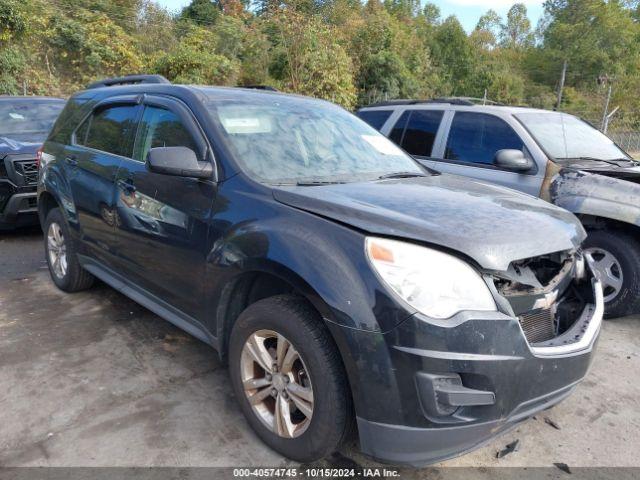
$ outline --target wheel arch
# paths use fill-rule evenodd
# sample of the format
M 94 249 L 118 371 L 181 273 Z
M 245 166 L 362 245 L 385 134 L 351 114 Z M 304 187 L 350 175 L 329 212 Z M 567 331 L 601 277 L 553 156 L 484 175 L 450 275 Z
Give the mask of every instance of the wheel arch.
M 51 192 L 47 191 L 42 191 L 38 197 L 38 215 L 40 224 L 44 229 L 44 224 L 48 214 L 52 209 L 56 208 L 60 208 L 60 204 L 56 198 Z
M 322 320 L 332 320 L 333 315 L 329 306 L 321 297 L 307 282 L 294 272 L 281 265 L 270 262 L 261 262 L 244 269 L 227 282 L 221 290 L 218 303 L 215 308 L 216 328 L 216 336 L 218 340 L 218 351 L 222 360 L 226 362 L 228 351 L 228 342 L 231 330 L 236 320 L 243 311 L 252 304 L 263 299 L 282 294 L 289 294 L 298 296 L 312 306 Z
M 614 218 L 607 217 L 599 215 L 583 214 L 578 213 L 577 215 L 585 229 L 586 230 L 606 230 L 623 231 L 630 234 L 635 235 L 640 239 L 640 224 L 627 222 Z

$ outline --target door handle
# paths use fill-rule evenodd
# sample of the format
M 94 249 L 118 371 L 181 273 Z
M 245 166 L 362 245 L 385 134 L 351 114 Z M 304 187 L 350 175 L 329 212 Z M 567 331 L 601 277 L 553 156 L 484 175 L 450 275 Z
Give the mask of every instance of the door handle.
M 135 192 L 136 188 L 133 182 L 133 179 L 129 178 L 128 179 L 122 180 L 118 180 L 118 184 L 123 191 L 130 194 Z
M 78 164 L 77 156 L 73 154 L 69 155 L 68 154 L 65 158 L 65 162 L 71 166 L 77 166 Z

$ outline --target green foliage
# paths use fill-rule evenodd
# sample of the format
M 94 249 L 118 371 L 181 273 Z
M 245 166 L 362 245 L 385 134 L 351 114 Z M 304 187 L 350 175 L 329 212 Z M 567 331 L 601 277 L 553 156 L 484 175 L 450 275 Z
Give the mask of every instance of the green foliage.
M 154 66 L 154 71 L 163 75 L 173 82 L 190 84 L 233 85 L 237 79 L 239 67 L 238 62 L 230 59 L 223 55 L 216 53 L 217 43 L 217 38 L 207 29 L 193 25 L 192 24 L 175 49 L 167 54 L 159 57 Z
M 10 47 L 0 50 L 0 92 L 12 95 L 17 95 L 22 93 L 23 85 L 20 84 L 20 78 L 22 73 L 26 67 L 26 60 L 24 54 L 15 48 Z
M 356 95 L 353 79 L 351 60 L 344 49 L 338 44 L 334 43 L 332 30 L 317 18 L 305 16 L 293 11 L 282 10 L 269 17 L 273 33 L 274 44 L 273 61 L 270 66 L 270 73 L 283 90 L 324 98 L 350 108 L 355 105 Z
M 0 93 L 69 94 L 99 77 L 144 72 L 157 72 L 176 82 L 231 85 L 266 84 L 288 91 L 325 98 L 351 108 L 382 99 L 454 95 L 482 97 L 486 93 L 490 99 L 545 108 L 553 107 L 563 61 L 569 62 L 562 108 L 599 118 L 608 84 L 613 86 L 612 106 L 621 106 L 620 114 L 640 124 L 640 15 L 637 0 L 547 0 L 543 17 L 534 30 L 523 3 L 515 3 L 503 18 L 491 9 L 480 18 L 475 29 L 468 35 L 454 16 L 443 20 L 437 5 L 409 0 L 193 0 L 176 16 L 149 0 L 0 0 Z
M 21 7 L 21 3 L 16 0 L 4 0 L 0 5 L 0 44 L 21 36 L 26 32 L 28 24 L 28 19 L 26 13 Z
M 213 25 L 221 14 L 221 8 L 219 3 L 211 0 L 193 0 L 190 4 L 183 9 L 180 15 L 180 20 L 187 20 L 203 26 L 208 25 Z
M 59 71 L 64 71 L 72 80 L 71 85 L 77 88 L 98 77 L 122 75 L 132 72 L 138 72 L 142 65 L 139 56 L 133 47 L 133 40 L 121 27 L 109 19 L 105 14 L 82 9 L 78 9 L 73 17 L 69 16 L 56 16 L 52 18 L 50 29 L 52 34 L 47 46 L 53 55 L 55 68 Z
M 544 33 L 544 48 L 549 57 L 567 59 L 570 63 L 573 71 L 580 72 L 581 78 L 576 79 L 576 84 L 584 84 L 593 81 L 598 75 L 622 75 L 637 72 L 639 58 L 638 43 L 638 27 L 627 9 L 619 1 L 589 0 L 548 0 L 544 5 L 551 20 Z
M 433 62 L 437 68 L 441 81 L 443 93 L 450 95 L 465 95 L 471 82 L 476 60 L 472 44 L 457 18 L 452 16 L 446 19 L 438 28 L 431 44 Z
M 530 22 L 527 16 L 527 10 L 525 5 L 521 3 L 516 3 L 508 10 L 506 23 L 501 26 L 501 32 L 502 44 L 508 48 L 520 48 L 530 46 L 533 42 L 533 35 Z

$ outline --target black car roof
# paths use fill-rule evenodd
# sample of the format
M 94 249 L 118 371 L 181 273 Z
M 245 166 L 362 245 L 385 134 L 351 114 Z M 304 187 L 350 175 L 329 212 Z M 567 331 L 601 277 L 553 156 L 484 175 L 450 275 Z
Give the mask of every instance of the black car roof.
M 280 97 L 313 102 L 330 103 L 323 100 L 301 95 L 287 93 L 261 88 L 253 88 L 173 84 L 160 83 L 156 84 L 148 83 L 120 85 L 92 88 L 76 93 L 73 97 L 102 97 L 131 94 L 170 94 L 187 97 L 192 96 L 201 101 L 218 100 L 235 100 L 257 98 L 269 98 Z

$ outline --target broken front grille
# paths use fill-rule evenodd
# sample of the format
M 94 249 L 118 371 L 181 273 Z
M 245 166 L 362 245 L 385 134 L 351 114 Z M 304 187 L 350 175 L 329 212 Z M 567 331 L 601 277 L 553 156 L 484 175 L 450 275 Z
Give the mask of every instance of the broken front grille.
M 23 177 L 24 183 L 26 185 L 36 185 L 38 180 L 38 168 L 37 164 L 35 160 L 28 160 L 24 161 L 15 162 L 14 167 L 17 173 Z
M 566 251 L 513 262 L 505 272 L 497 272 L 494 277 L 494 282 L 498 291 L 510 304 L 513 314 L 517 317 L 527 341 L 531 346 L 550 341 L 558 337 L 571 328 L 583 311 L 587 302 L 592 300 L 593 294 L 589 279 L 591 275 L 586 274 L 584 261 L 580 251 Z
M 554 315 L 551 308 L 530 312 L 519 316 L 519 321 L 528 342 L 531 344 L 542 342 L 552 339 L 556 336 L 556 331 L 554 319 Z

